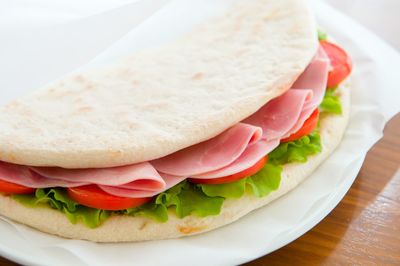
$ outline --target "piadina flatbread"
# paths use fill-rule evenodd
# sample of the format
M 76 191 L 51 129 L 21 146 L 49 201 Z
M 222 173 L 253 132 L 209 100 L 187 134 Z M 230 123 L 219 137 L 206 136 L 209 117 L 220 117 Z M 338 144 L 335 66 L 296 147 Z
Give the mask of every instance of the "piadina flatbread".
M 339 145 L 345 131 L 348 122 L 350 107 L 350 89 L 347 85 L 339 90 L 343 111 L 343 115 L 327 115 L 321 119 L 320 132 L 323 149 L 321 153 L 309 157 L 307 163 L 293 163 L 284 165 L 280 187 L 266 197 L 258 198 L 250 194 L 244 196 L 239 199 L 225 200 L 221 213 L 217 216 L 201 217 L 191 215 L 181 219 L 177 217 L 171 212 L 167 223 L 160 223 L 144 217 L 116 216 L 109 218 L 104 224 L 97 228 L 91 229 L 82 224 L 71 224 L 64 214 L 48 207 L 28 208 L 7 196 L 0 196 L 0 214 L 13 220 L 30 226 L 44 232 L 69 238 L 89 240 L 99 242 L 125 242 L 151 240 L 174 238 L 206 232 L 233 222 L 252 211 L 265 205 L 287 193 L 298 185 L 314 171 L 335 149 Z

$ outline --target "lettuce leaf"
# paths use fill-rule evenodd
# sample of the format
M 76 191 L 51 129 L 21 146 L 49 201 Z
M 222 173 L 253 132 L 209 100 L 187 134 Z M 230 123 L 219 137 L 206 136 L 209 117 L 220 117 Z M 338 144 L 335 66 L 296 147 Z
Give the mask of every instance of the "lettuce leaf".
M 262 170 L 248 178 L 247 183 L 251 188 L 254 195 L 260 198 L 266 196 L 273 191 L 278 190 L 281 180 L 282 166 L 271 163 L 267 163 Z
M 217 196 L 207 196 L 197 186 L 186 181 L 184 181 L 164 192 L 159 194 L 153 202 L 144 205 L 136 208 L 126 210 L 126 213 L 132 216 L 144 216 L 160 222 L 166 222 L 168 219 L 168 209 L 173 210 L 180 219 L 192 214 L 200 217 L 204 217 L 212 215 L 217 215 L 220 213 L 224 198 Z
M 319 109 L 323 112 L 325 112 L 337 114 L 342 114 L 342 108 L 341 103 L 339 97 L 335 95 L 336 89 L 337 88 L 333 88 L 331 89 L 327 89 L 324 96 L 323 100 L 319 107 Z
M 221 196 L 219 197 L 228 198 L 239 198 L 243 196 L 246 190 L 247 178 L 245 178 L 238 181 L 233 182 L 224 184 L 199 184 L 198 187 L 202 190 L 204 194 L 210 197 Z
M 265 167 L 256 174 L 238 181 L 226 184 L 216 185 L 193 184 L 187 181 L 182 182 L 168 190 L 158 195 L 155 200 L 139 207 L 125 210 L 121 213 L 133 216 L 142 216 L 150 218 L 160 222 L 164 222 L 168 221 L 168 213 L 171 209 L 180 219 L 192 214 L 200 217 L 204 217 L 212 215 L 219 215 L 223 203 L 226 198 L 239 198 L 244 195 L 246 189 L 251 190 L 256 197 L 262 197 L 267 195 L 274 190 L 278 189 L 280 182 L 282 167 L 268 163 Z
M 52 188 L 50 189 L 37 189 L 35 194 L 29 195 L 12 195 L 12 198 L 28 207 L 45 206 L 50 206 L 51 208 L 59 210 L 65 214 L 72 224 L 76 224 L 78 222 L 82 222 L 90 228 L 95 228 L 99 226 L 103 221 L 109 217 L 110 213 L 109 211 L 91 208 L 80 205 L 76 202 L 70 199 L 64 189 L 60 188 Z
M 322 149 L 320 138 L 318 131 L 314 131 L 314 132 L 297 140 L 285 143 L 282 143 L 269 154 L 269 161 L 277 165 L 280 165 L 293 162 L 301 162 L 303 163 L 307 161 L 307 157 L 311 155 L 319 153 Z
M 198 185 L 207 196 L 212 197 L 235 198 L 239 198 L 243 196 L 246 190 L 250 190 L 257 197 L 263 197 L 267 195 L 271 192 L 278 189 L 281 179 L 282 167 L 271 163 L 267 163 L 259 172 L 253 175 L 235 182 L 215 185 L 203 184 Z
M 322 41 L 327 40 L 328 37 L 326 33 L 319 29 L 318 30 L 318 37 L 319 41 Z

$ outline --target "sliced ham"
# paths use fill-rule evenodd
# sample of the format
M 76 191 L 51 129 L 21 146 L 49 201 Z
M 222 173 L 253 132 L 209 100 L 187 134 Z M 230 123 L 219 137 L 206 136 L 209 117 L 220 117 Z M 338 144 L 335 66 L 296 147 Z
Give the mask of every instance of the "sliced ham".
M 89 184 L 96 184 L 104 191 L 110 194 L 123 197 L 153 197 L 189 177 L 209 179 L 223 177 L 240 172 L 252 166 L 279 145 L 280 139 L 287 137 L 300 129 L 306 120 L 322 101 L 326 87 L 330 62 L 321 46 L 310 64 L 294 84 L 291 89 L 276 99 L 272 100 L 251 116 L 212 139 L 187 148 L 162 158 L 149 162 L 145 162 L 133 165 L 100 169 L 77 169 L 75 170 L 49 167 L 29 167 L 0 162 L 0 180 L 6 181 L 29 187 L 39 188 L 54 187 L 71 187 Z
M 135 189 L 135 187 L 132 188 L 129 184 L 120 186 L 109 186 L 99 185 L 100 188 L 104 191 L 112 195 L 123 197 L 137 198 L 146 197 L 152 197 L 172 187 L 186 179 L 186 177 L 175 176 L 164 174 L 162 174 L 163 179 L 166 181 L 166 187 L 161 190 L 155 191 L 139 189 Z
M 45 168 L 43 167 L 32 167 L 31 169 L 42 176 L 54 179 L 69 181 L 95 184 L 113 186 L 118 186 L 130 183 L 130 188 L 135 189 L 155 190 L 164 189 L 166 186 L 166 182 L 159 174 L 150 163 L 145 162 L 137 164 L 118 167 L 94 169 L 67 169 L 52 167 Z
M 262 129 L 248 124 L 239 123 L 221 134 L 209 140 L 190 147 L 177 152 L 157 160 L 152 161 L 152 163 L 159 172 L 180 176 L 192 176 L 216 170 L 227 166 L 236 160 L 244 151 L 248 146 L 259 141 L 261 139 Z
M 30 170 L 28 167 L 9 163 L 4 162 L 0 161 L 0 180 L 6 181 L 27 187 L 36 188 L 59 187 L 73 187 L 85 185 L 87 183 L 80 182 L 76 182 L 60 180 L 49 178 L 44 177 Z
M 119 167 L 95 169 L 68 169 L 49 167 L 32 167 L 31 169 L 39 176 L 47 177 L 52 180 L 67 183 L 71 181 L 78 182 L 82 185 L 91 184 L 95 184 L 108 193 L 116 196 L 137 198 L 140 197 L 151 197 L 171 187 L 184 180 L 187 177 L 177 176 L 173 176 L 165 174 L 160 175 L 149 162 Z
M 260 109 L 254 114 L 243 121 L 254 126 L 261 127 L 263 131 L 262 138 L 268 140 L 272 140 L 279 139 L 293 128 L 301 115 L 305 103 L 313 98 L 313 94 L 311 90 L 290 90 L 279 97 L 271 101 Z
M 110 194 L 118 196 L 124 196 L 136 198 L 139 197 L 152 197 L 184 180 L 187 177 L 174 176 L 163 174 L 160 176 L 156 170 L 148 163 L 141 164 L 127 167 L 122 167 L 99 169 L 78 169 L 74 170 L 58 168 L 43 168 L 29 167 L 3 162 L 0 161 L 0 180 L 10 182 L 28 187 L 37 188 L 62 187 L 74 187 L 92 184 L 96 184 L 102 189 Z
M 319 47 L 318 52 L 311 63 L 293 85 L 291 90 L 312 90 L 313 96 L 304 103 L 303 109 L 299 118 L 294 126 L 282 137 L 287 137 L 292 134 L 298 131 L 302 127 L 304 123 L 310 116 L 313 112 L 322 102 L 327 84 L 328 77 L 328 73 L 330 68 L 330 63 L 329 59 L 324 51 L 322 47 Z
M 224 177 L 238 173 L 247 169 L 254 165 L 279 145 L 279 139 L 269 141 L 261 140 L 253 145 L 247 147 L 240 157 L 231 164 L 221 169 L 199 175 L 194 176 L 194 178 L 199 179 L 208 179 Z

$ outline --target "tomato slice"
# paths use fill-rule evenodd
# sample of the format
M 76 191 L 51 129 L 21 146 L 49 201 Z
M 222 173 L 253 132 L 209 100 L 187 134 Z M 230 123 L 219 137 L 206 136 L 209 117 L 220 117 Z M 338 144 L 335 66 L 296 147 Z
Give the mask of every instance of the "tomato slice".
M 121 210 L 136 207 L 141 205 L 151 200 L 151 197 L 147 198 L 132 198 L 120 197 L 109 194 L 105 192 L 95 185 L 87 185 L 73 188 L 68 188 L 68 193 L 69 197 L 77 202 L 82 205 L 94 208 L 106 210 Z
M 335 44 L 331 43 L 327 41 L 320 41 L 320 43 L 329 58 L 331 63 L 332 69 L 329 73 L 328 78 L 328 85 L 327 83 L 328 88 L 333 88 L 340 84 L 351 72 L 352 68 L 352 63 L 351 59 L 348 55 L 342 48 Z
M 9 194 L 32 194 L 34 193 L 36 189 L 35 188 L 31 188 L 20 185 L 5 181 L 1 180 L 0 181 L 0 192 L 1 192 Z
M 293 141 L 299 139 L 304 136 L 309 134 L 314 130 L 317 125 L 319 117 L 319 111 L 317 107 L 311 115 L 304 123 L 302 127 L 296 132 L 291 135 L 287 138 L 281 140 L 281 142 L 286 142 Z
M 268 157 L 263 157 L 262 159 L 257 162 L 251 167 L 238 173 L 224 177 L 217 178 L 211 179 L 198 179 L 192 178 L 188 179 L 193 183 L 200 184 L 223 184 L 237 181 L 241 179 L 252 175 L 260 171 L 264 166 L 268 160 Z

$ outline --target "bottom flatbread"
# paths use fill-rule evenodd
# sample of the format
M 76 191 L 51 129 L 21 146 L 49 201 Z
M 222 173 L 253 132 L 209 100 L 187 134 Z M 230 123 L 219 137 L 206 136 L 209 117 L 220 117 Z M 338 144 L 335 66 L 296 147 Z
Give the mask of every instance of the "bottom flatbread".
M 32 227 L 44 232 L 68 238 L 88 240 L 98 242 L 120 242 L 139 241 L 174 238 L 205 232 L 233 222 L 244 216 L 248 213 L 267 204 L 292 190 L 308 176 L 331 154 L 341 141 L 349 119 L 350 99 L 350 89 L 345 85 L 338 90 L 343 110 L 343 115 L 329 115 L 321 117 L 320 129 L 322 152 L 316 155 L 308 157 L 307 163 L 293 163 L 284 165 L 279 189 L 262 198 L 257 198 L 251 195 L 246 195 L 238 199 L 225 200 L 220 215 L 202 218 L 190 215 L 182 219 L 177 218 L 171 211 L 167 223 L 159 223 L 144 217 L 113 216 L 106 220 L 103 225 L 95 229 L 91 229 L 81 224 L 71 224 L 64 214 L 59 211 L 46 207 L 28 208 L 8 196 L 0 195 L 0 214 L 13 220 Z

